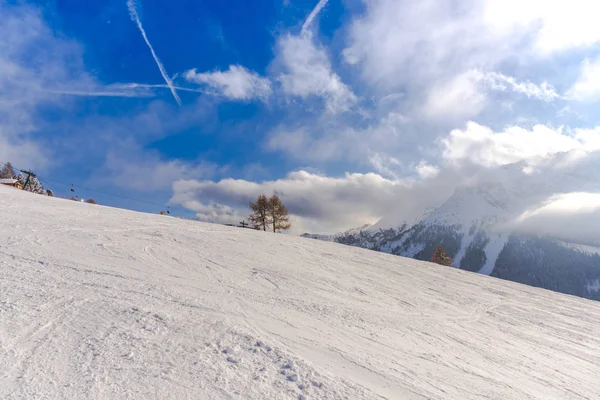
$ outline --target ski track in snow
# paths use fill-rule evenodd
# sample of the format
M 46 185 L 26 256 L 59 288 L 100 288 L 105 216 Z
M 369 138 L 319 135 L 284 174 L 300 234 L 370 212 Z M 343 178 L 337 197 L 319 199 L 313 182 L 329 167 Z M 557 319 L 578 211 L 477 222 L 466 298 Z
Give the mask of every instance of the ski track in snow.
M 505 246 L 508 241 L 509 234 L 504 233 L 490 233 L 490 240 L 487 245 L 483 249 L 485 253 L 487 258 L 485 263 L 479 271 L 480 274 L 491 275 L 495 267 L 496 262 L 502 250 Z
M 598 374 L 600 370 L 600 303 L 432 264 L 338 244 L 151 215 L 46 197 L 0 186 L 0 398 L 9 399 L 441 399 L 599 399 Z

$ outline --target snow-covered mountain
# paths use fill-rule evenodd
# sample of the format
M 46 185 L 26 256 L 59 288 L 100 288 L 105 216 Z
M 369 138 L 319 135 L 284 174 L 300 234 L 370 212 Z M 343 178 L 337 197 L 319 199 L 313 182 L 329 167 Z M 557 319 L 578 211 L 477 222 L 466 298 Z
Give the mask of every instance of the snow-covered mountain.
M 600 360 L 599 316 L 600 303 L 405 258 L 320 241 L 135 212 L 58 199 L 0 186 L 0 398 L 10 400 L 29 399 L 275 399 L 279 400 L 318 399 L 424 399 L 465 400 L 486 398 L 517 399 L 600 399 L 597 377 Z
M 435 248 L 440 244 L 453 259 L 453 266 L 458 268 L 583 297 L 600 300 L 600 291 L 596 283 L 600 281 L 600 246 L 596 243 L 582 243 L 559 237 L 527 233 L 515 228 L 514 223 L 530 206 L 544 200 L 554 189 L 550 183 L 540 182 L 526 178 L 522 181 L 494 179 L 481 182 L 476 185 L 459 187 L 444 203 L 420 216 L 415 223 L 405 223 L 397 227 L 381 228 L 377 226 L 390 226 L 384 222 L 334 235 L 318 235 L 306 234 L 302 236 L 340 243 L 422 260 L 431 260 Z

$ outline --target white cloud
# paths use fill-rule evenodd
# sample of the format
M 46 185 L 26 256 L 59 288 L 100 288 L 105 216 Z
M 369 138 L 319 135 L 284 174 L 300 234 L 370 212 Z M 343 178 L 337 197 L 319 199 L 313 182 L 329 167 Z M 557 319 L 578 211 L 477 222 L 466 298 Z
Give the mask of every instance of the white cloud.
M 200 84 L 204 84 L 216 90 L 221 94 L 231 99 L 240 100 L 260 99 L 266 101 L 271 94 L 272 91 L 269 79 L 261 77 L 254 72 L 249 71 L 242 66 L 236 65 L 231 65 L 227 71 L 216 71 L 212 72 L 198 73 L 196 69 L 187 71 L 184 76 L 188 81 Z
M 248 214 L 223 204 L 210 203 L 206 205 L 196 200 L 189 200 L 180 204 L 185 208 L 196 213 L 197 218 L 201 221 L 208 222 L 213 222 L 233 224 L 238 224 L 243 221 L 248 219 Z
M 554 1 L 538 0 L 486 0 L 483 10 L 483 22 L 487 28 L 497 33 L 499 37 L 532 37 L 534 50 L 543 55 L 571 49 L 591 46 L 600 42 L 600 33 L 598 29 L 596 16 L 600 13 L 600 6 L 597 2 L 586 0 L 573 0 L 569 1 L 559 0 Z
M 477 115 L 485 107 L 487 99 L 486 95 L 481 89 L 477 81 L 478 74 L 472 71 L 458 75 L 449 81 L 443 82 L 439 85 L 433 86 L 429 93 L 424 107 L 424 111 L 427 116 L 433 116 L 449 118 L 468 118 Z
M 529 98 L 535 98 L 543 101 L 550 102 L 560 97 L 555 88 L 550 84 L 546 82 L 543 82 L 539 85 L 528 81 L 524 82 L 518 82 L 514 77 L 508 76 L 495 72 L 482 74 L 480 78 L 482 80 L 493 89 L 504 91 L 509 88 L 515 92 L 521 93 L 525 95 Z
M 586 0 L 565 1 L 523 0 L 467 0 L 458 2 L 451 0 L 424 0 L 416 2 L 389 0 L 365 1 L 366 12 L 356 17 L 350 26 L 348 43 L 343 53 L 347 63 L 359 67 L 364 81 L 384 93 L 396 88 L 419 92 L 427 89 L 430 82 L 451 81 L 453 77 L 474 69 L 483 70 L 494 70 L 507 60 L 531 61 L 575 48 L 585 48 L 600 43 L 600 34 L 595 16 L 600 12 L 600 4 Z M 515 89 L 526 93 L 531 92 L 531 86 L 514 85 Z M 552 88 L 548 86 L 546 92 L 551 95 Z
M 573 192 L 553 195 L 541 203 L 533 205 L 512 222 L 511 227 L 532 234 L 544 233 L 553 236 L 572 240 L 597 242 L 598 228 L 600 221 L 600 193 Z
M 12 7 L 0 2 L 0 36 L 2 40 L 0 47 L 0 161 L 10 161 L 18 167 L 28 169 L 45 167 L 53 157 L 52 151 L 44 146 L 42 140 L 34 135 L 42 123 L 36 119 L 38 107 L 52 103 L 58 96 L 43 90 L 49 81 L 56 86 L 70 87 L 69 68 L 78 67 L 71 60 L 78 60 L 79 49 L 76 44 L 55 38 L 50 30 L 44 23 L 38 10 L 28 6 Z M 35 62 L 32 62 L 29 50 L 36 48 Z
M 272 151 L 281 151 L 292 156 L 296 159 L 306 161 L 316 161 L 316 162 L 328 160 L 333 161 L 339 160 L 344 157 L 354 161 L 358 160 L 357 159 L 356 153 L 364 150 L 356 147 L 355 133 L 350 130 L 330 134 L 324 131 L 321 137 L 315 136 L 310 127 L 303 126 L 295 128 L 282 125 L 273 130 L 265 145 L 266 149 Z
M 429 209 L 441 205 L 459 186 L 492 183 L 507 193 L 509 210 L 515 218 L 507 222 L 504 228 L 538 234 L 552 234 L 569 239 L 586 240 L 596 239 L 600 220 L 600 165 L 600 152 L 588 152 L 573 157 L 574 152 L 549 155 L 532 170 L 524 173 L 521 162 L 508 165 L 487 167 L 466 163 L 435 166 L 422 162 L 416 167 L 422 174 L 421 180 L 388 179 L 376 174 L 347 174 L 342 177 L 331 177 L 299 171 L 288 174 L 285 178 L 258 183 L 243 180 L 225 179 L 217 182 L 189 180 L 176 182 L 173 187 L 174 195 L 171 202 L 195 211 L 205 220 L 222 222 L 242 218 L 248 214 L 247 204 L 261 194 L 279 193 L 289 209 L 298 228 L 292 233 L 302 233 L 306 231 L 332 233 L 378 221 L 377 227 L 396 227 L 407 221 L 415 221 Z
M 591 151 L 600 150 L 600 127 L 596 127 L 595 129 L 575 129 L 574 137 L 582 146 L 586 150 Z
M 440 171 L 439 167 L 431 165 L 424 161 L 422 161 L 417 165 L 416 170 L 421 178 L 426 179 L 436 177 L 440 172 Z
M 551 84 L 544 82 L 538 85 L 529 81 L 519 82 L 516 78 L 496 72 L 485 72 L 475 69 L 462 73 L 441 79 L 436 83 L 432 82 L 423 107 L 424 114 L 428 117 L 436 117 L 446 121 L 468 119 L 478 115 L 490 104 L 491 100 L 486 90 L 500 91 L 504 92 L 509 91 L 522 94 L 529 98 L 537 99 L 546 102 L 551 102 L 561 97 Z
M 377 173 L 381 174 L 386 177 L 390 177 L 394 179 L 399 179 L 399 175 L 398 170 L 401 170 L 402 164 L 397 158 L 383 154 L 374 152 L 369 157 L 369 162 L 371 166 Z
M 576 149 L 589 150 L 595 150 L 599 142 L 597 136 L 592 132 L 580 131 L 575 138 L 562 133 L 562 131 L 553 129 L 544 125 L 536 125 L 530 130 L 517 126 L 508 127 L 502 132 L 495 132 L 491 129 L 473 122 L 469 122 L 464 130 L 458 129 L 452 130 L 449 135 L 441 140 L 444 149 L 443 154 L 445 159 L 454 162 L 468 161 L 487 167 L 502 165 L 523 161 L 534 164 L 543 160 L 556 153 L 565 152 Z
M 393 153 L 401 150 L 404 144 L 411 142 L 406 125 L 407 121 L 404 115 L 394 112 L 389 112 L 386 116 L 374 122 L 370 125 L 356 128 L 342 120 L 325 117 L 316 121 L 312 120 L 299 126 L 291 124 L 282 124 L 278 126 L 270 133 L 265 146 L 268 151 L 281 151 L 291 156 L 296 160 L 318 162 L 336 162 L 341 161 L 352 162 L 367 165 L 388 176 L 393 176 L 400 165 Z
M 463 73 L 473 68 L 482 67 L 498 58 L 503 50 L 500 46 L 493 53 L 486 48 L 491 40 L 488 33 L 480 30 L 476 23 L 476 14 L 480 8 L 473 2 L 454 2 L 447 0 L 425 0 L 417 2 L 404 2 L 392 0 L 377 0 L 366 3 L 366 12 L 354 20 L 351 26 L 348 46 L 343 52 L 345 60 L 350 64 L 360 66 L 364 81 L 384 92 L 406 85 L 413 90 L 421 90 L 426 89 L 430 80 L 437 80 Z
M 16 168 L 37 170 L 39 168 L 47 167 L 50 163 L 50 158 L 51 154 L 44 150 L 40 144 L 33 140 L 11 133 L 6 132 L 0 125 L 0 162 L 11 162 Z
M 324 99 L 327 110 L 331 113 L 335 113 L 349 110 L 357 102 L 357 97 L 351 90 L 332 69 L 329 59 L 324 49 L 314 43 L 312 36 L 309 32 L 300 36 L 286 35 L 279 40 L 278 47 L 278 61 L 284 71 L 279 78 L 284 93 L 305 99 L 311 96 L 318 96 Z
M 442 142 L 443 153 L 437 166 L 425 160 L 411 166 L 416 174 L 415 179 L 403 179 L 401 174 L 387 168 L 401 165 L 400 161 L 392 157 L 375 155 L 371 160 L 373 167 L 382 171 L 387 177 L 377 174 L 347 174 L 342 177 L 332 177 L 300 171 L 291 173 L 282 179 L 258 183 L 242 180 L 225 179 L 218 182 L 190 180 L 175 182 L 172 201 L 180 205 L 195 201 L 208 209 L 198 208 L 199 212 L 214 216 L 213 209 L 221 209 L 221 204 L 233 209 L 227 213 L 237 216 L 246 215 L 248 202 L 260 194 L 278 193 L 289 207 L 299 228 L 294 233 L 306 231 L 332 233 L 378 221 L 377 227 L 399 226 L 405 221 L 417 220 L 426 210 L 442 204 L 458 186 L 497 182 L 510 194 L 511 202 L 508 210 L 515 219 L 507 223 L 507 228 L 540 234 L 556 234 L 572 215 L 575 221 L 589 219 L 578 234 L 577 229 L 563 230 L 562 237 L 580 240 L 593 238 L 600 220 L 600 195 L 580 195 L 579 193 L 600 193 L 600 129 L 577 130 L 567 133 L 540 124 L 529 130 L 519 127 L 510 127 L 498 133 L 487 127 L 470 122 L 464 130 L 453 130 Z
M 187 180 L 175 182 L 173 186 L 174 193 L 171 203 L 187 205 L 204 218 L 209 217 L 217 204 L 222 204 L 237 210 L 237 215 L 247 215 L 249 202 L 255 200 L 257 196 L 263 193 L 269 195 L 277 192 L 302 228 L 335 231 L 339 228 L 350 228 L 357 224 L 374 223 L 392 207 L 401 207 L 411 201 L 403 198 L 402 194 L 410 186 L 407 182 L 387 179 L 374 173 L 364 174 L 348 174 L 338 178 L 312 174 L 305 171 L 296 171 L 279 180 L 257 183 L 243 180 L 225 179 L 218 182 Z M 192 208 L 189 202 L 196 202 Z
M 582 63 L 580 76 L 573 86 L 569 89 L 568 96 L 571 98 L 581 101 L 595 101 L 600 99 L 600 57 L 599 57 L 593 61 L 586 59 Z

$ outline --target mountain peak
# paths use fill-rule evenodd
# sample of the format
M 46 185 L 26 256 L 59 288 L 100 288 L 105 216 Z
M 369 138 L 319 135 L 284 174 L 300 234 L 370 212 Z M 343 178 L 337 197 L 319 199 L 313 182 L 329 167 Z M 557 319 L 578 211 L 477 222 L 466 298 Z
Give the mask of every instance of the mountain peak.
M 458 187 L 450 198 L 439 207 L 432 212 L 425 220 L 430 223 L 439 223 L 447 225 L 452 225 L 459 224 L 465 226 L 469 226 L 478 221 L 502 220 L 508 217 L 514 205 L 511 197 L 503 184 L 499 182 L 488 181 L 475 185 Z

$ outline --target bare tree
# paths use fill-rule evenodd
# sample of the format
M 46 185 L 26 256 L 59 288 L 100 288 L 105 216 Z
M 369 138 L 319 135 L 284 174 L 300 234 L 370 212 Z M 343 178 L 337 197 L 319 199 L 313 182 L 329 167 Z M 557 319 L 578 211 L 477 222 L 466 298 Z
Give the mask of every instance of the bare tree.
M 276 232 L 290 229 L 291 225 L 289 222 L 289 219 L 287 207 L 283 204 L 280 198 L 275 194 L 268 200 L 268 216 L 270 217 L 271 225 L 273 232 Z
M 434 252 L 432 261 L 435 263 L 446 266 L 451 266 L 452 262 L 452 258 L 446 254 L 442 247 L 438 246 Z
M 269 201 L 265 195 L 260 195 L 255 203 L 250 202 L 250 207 L 252 212 L 249 218 L 253 225 L 255 229 L 266 231 L 267 227 L 270 225 L 269 212 Z

